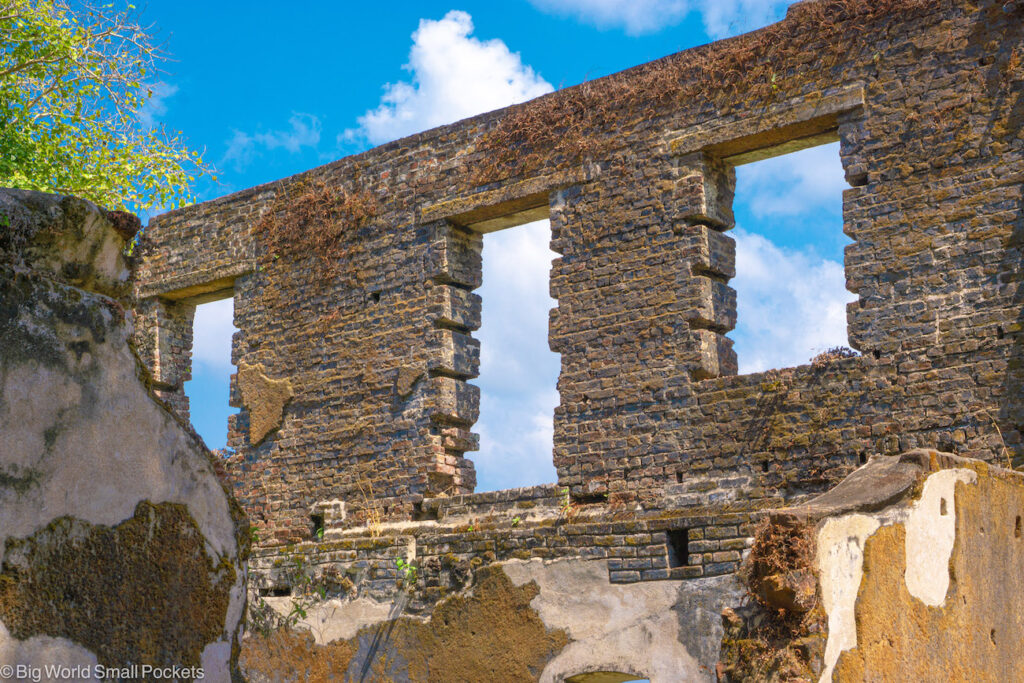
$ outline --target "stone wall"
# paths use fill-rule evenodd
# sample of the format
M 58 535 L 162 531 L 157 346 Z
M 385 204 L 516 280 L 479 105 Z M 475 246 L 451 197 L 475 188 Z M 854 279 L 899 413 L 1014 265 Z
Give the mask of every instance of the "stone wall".
M 981 462 L 924 449 L 897 456 L 877 457 L 827 494 L 802 506 L 773 512 L 768 526 L 762 527 L 751 555 L 771 572 L 747 572 L 748 588 L 757 601 L 725 612 L 726 633 L 719 673 L 723 681 L 809 679 L 847 681 L 890 679 L 896 671 L 905 680 L 1019 680 L 1024 674 L 1019 643 L 1024 632 L 1019 595 L 1024 552 L 1021 537 L 1021 514 L 1024 504 L 1024 475 Z M 794 537 L 777 529 L 803 530 L 809 546 L 803 562 L 777 561 L 795 555 L 782 546 Z
M 18 190 L 1 190 L 0 195 L 0 477 L 0 664 L 19 668 L 8 678 L 98 680 L 114 669 L 139 668 L 122 678 L 171 678 L 171 667 L 178 667 L 177 680 L 234 680 L 245 600 L 244 554 L 248 547 L 245 518 L 216 475 L 216 463 L 194 432 L 159 401 L 156 388 L 131 347 L 128 272 L 122 253 L 139 224 L 133 216 L 108 213 L 83 200 Z M 44 672 L 44 666 L 73 667 L 69 676 Z
M 616 672 L 630 676 L 591 679 L 605 682 L 646 678 L 656 682 L 713 680 L 722 631 L 719 612 L 743 596 L 733 572 L 753 530 L 749 515 L 638 516 L 625 511 L 610 517 L 601 505 L 569 507 L 554 486 L 443 498 L 421 521 L 381 523 L 358 529 L 330 528 L 320 539 L 292 546 L 256 549 L 250 560 L 253 593 L 248 636 L 244 641 L 241 662 L 244 673 L 253 681 L 287 680 L 297 672 L 312 671 L 341 680 L 425 680 L 565 681 L 597 672 Z M 685 530 L 689 537 L 680 544 L 680 557 L 669 536 Z
M 294 391 L 268 433 L 252 440 L 251 409 L 235 382 L 232 399 L 242 408 L 230 431 L 237 493 L 269 544 L 309 538 L 311 507 L 328 500 L 345 500 L 353 524 L 367 500 L 383 500 L 387 518 L 410 518 L 426 498 L 472 492 L 478 389 L 466 381 L 477 375 L 480 272 L 481 233 L 548 214 L 553 232 L 551 346 L 562 355 L 553 452 L 559 483 L 580 500 L 613 499 L 655 510 L 725 501 L 756 508 L 827 489 L 872 454 L 935 446 L 980 459 L 1021 458 L 1021 345 L 1022 145 L 1020 135 L 1022 26 L 1019 3 L 894 0 L 882 2 L 796 3 L 782 23 L 519 105 L 396 141 L 297 176 L 160 216 L 146 230 L 137 281 L 139 346 L 168 400 L 185 417 L 190 306 L 203 297 L 233 295 L 238 329 L 232 351 L 239 368 L 259 368 L 265 380 L 287 380 Z M 828 364 L 739 377 L 727 333 L 735 324 L 734 249 L 731 237 L 734 165 L 836 139 L 851 187 L 843 196 L 847 283 L 859 297 L 848 309 L 850 340 L 861 356 Z M 589 126 L 586 152 L 574 157 L 522 121 L 532 116 Z M 500 135 L 516 140 L 528 165 L 486 173 L 509 154 Z
M 313 641 L 287 631 L 253 645 L 252 672 L 275 660 L 259 649 L 285 637 L 295 665 L 352 675 L 371 669 L 382 646 L 394 677 L 418 679 L 450 623 L 422 632 L 426 620 L 488 610 L 488 593 L 531 605 L 521 636 L 539 646 L 491 670 L 471 651 L 460 661 L 473 676 L 523 678 L 615 671 L 657 677 L 674 665 L 698 679 L 713 677 L 719 629 L 685 629 L 644 667 L 626 656 L 550 669 L 564 652 L 612 653 L 603 632 L 582 630 L 542 616 L 548 572 L 579 572 L 577 590 L 619 598 L 641 591 L 660 612 L 682 600 L 710 612 L 736 591 L 734 576 L 760 515 L 825 492 L 868 461 L 924 446 L 1014 467 L 1024 462 L 1024 290 L 1021 263 L 1024 244 L 1023 5 L 1015 0 L 839 0 L 797 2 L 780 23 L 524 103 L 399 140 L 292 177 L 158 216 L 144 233 L 135 280 L 137 345 L 163 397 L 185 419 L 191 308 L 203 301 L 232 295 L 235 314 L 233 404 L 242 409 L 230 424 L 227 469 L 236 494 L 257 528 L 253 573 L 269 628 L 325 601 L 362 630 L 302 619 Z M 837 140 L 849 187 L 843 195 L 847 287 L 858 295 L 847 311 L 849 337 L 858 354 L 740 377 L 728 333 L 736 325 L 732 228 L 736 165 Z M 552 221 L 551 348 L 562 355 L 552 452 L 558 483 L 529 489 L 477 494 L 470 453 L 477 447 L 479 342 L 482 235 L 543 217 Z

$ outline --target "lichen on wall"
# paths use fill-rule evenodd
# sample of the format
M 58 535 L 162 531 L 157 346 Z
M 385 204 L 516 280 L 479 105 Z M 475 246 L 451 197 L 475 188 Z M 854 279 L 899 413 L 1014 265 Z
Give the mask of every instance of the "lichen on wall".
M 839 655 L 833 680 L 846 681 L 874 680 L 896 670 L 905 680 L 1024 681 L 1024 599 L 1024 541 L 1021 536 L 1021 516 L 1024 512 L 1024 477 L 981 467 L 976 481 L 957 481 L 953 499 L 947 499 L 944 516 L 937 504 L 932 512 L 933 521 L 955 514 L 955 542 L 942 568 L 945 573 L 941 601 L 935 606 L 915 595 L 907 580 L 918 566 L 932 563 L 910 548 L 911 526 L 901 523 L 884 526 L 868 538 L 864 550 L 863 578 L 856 597 L 857 645 Z
M 272 379 L 267 376 L 262 365 L 249 366 L 243 364 L 239 366 L 237 379 L 244 406 L 249 414 L 249 440 L 252 445 L 257 444 L 281 424 L 285 405 L 294 394 L 291 383 L 288 379 Z
M 807 651 L 808 635 L 827 638 L 824 649 L 800 674 L 802 680 L 839 681 L 891 680 L 897 671 L 900 680 L 1024 680 L 1024 662 L 1020 645 L 1024 640 L 1024 542 L 1021 529 L 1024 510 L 1024 475 L 980 462 L 934 451 L 916 450 L 896 457 L 874 459 L 832 491 L 799 507 L 772 512 L 772 519 L 813 525 L 815 542 L 813 591 L 823 613 L 822 627 L 799 638 L 763 638 L 760 648 L 737 649 L 734 639 L 754 623 L 770 623 L 774 613 L 740 608 L 724 612 L 727 630 L 720 670 L 731 681 L 765 680 L 786 681 L 789 672 L 765 674 L 764 663 Z
M 113 527 L 100 526 L 69 517 L 58 518 L 28 537 L 7 539 L 0 571 L 0 618 L 14 637 L 23 640 L 41 635 L 66 638 L 94 652 L 101 665 L 121 668 L 136 663 L 170 666 L 200 666 L 203 647 L 223 636 L 232 587 L 238 578 L 234 565 L 226 558 L 216 565 L 206 553 L 204 537 L 183 504 L 140 502 L 132 518 Z
M 246 519 L 217 476 L 215 460 L 192 429 L 168 411 L 152 390 L 150 378 L 129 343 L 128 269 L 123 254 L 132 221 L 81 200 L 27 191 L 0 190 L 0 207 L 12 221 L 0 242 L 0 664 L 15 662 L 40 666 L 86 660 L 114 666 L 127 663 L 203 667 L 205 680 L 231 680 L 245 601 L 244 557 L 249 545 Z
M 351 639 L 316 645 L 312 637 L 286 629 L 266 635 L 251 635 L 243 643 L 241 667 L 250 679 L 256 681 L 308 680 L 304 677 L 315 672 L 330 673 L 342 680 L 422 681 L 536 681 L 549 659 L 558 653 L 569 641 L 564 631 L 547 627 L 531 604 L 540 590 L 535 582 L 517 587 L 498 566 L 480 569 L 472 593 L 455 595 L 439 603 L 429 619 L 406 617 L 387 619 L 363 628 Z

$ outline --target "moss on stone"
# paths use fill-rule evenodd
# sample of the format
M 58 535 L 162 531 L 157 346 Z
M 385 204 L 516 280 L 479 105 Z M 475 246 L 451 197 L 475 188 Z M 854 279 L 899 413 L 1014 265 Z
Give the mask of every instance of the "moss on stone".
M 558 654 L 569 642 L 565 631 L 548 629 L 530 603 L 540 590 L 535 582 L 516 587 L 499 566 L 489 566 L 479 571 L 471 594 L 453 595 L 439 603 L 430 619 L 403 617 L 361 629 L 352 639 L 315 646 L 312 636 L 285 629 L 263 636 L 250 636 L 243 642 L 241 668 L 254 681 L 342 680 L 405 681 L 536 681 L 548 661 Z
M 23 494 L 32 488 L 38 486 L 41 474 L 38 470 L 31 468 L 18 469 L 16 466 L 12 466 L 8 471 L 0 470 L 0 488 L 6 488 L 12 490 L 17 494 Z
M 154 504 L 144 501 L 137 506 L 133 517 L 113 527 L 95 525 L 70 517 L 60 517 L 30 537 L 7 540 L 3 564 L 0 568 L 0 618 L 15 638 L 24 639 L 39 635 L 67 638 L 94 653 L 101 665 L 121 667 L 131 664 L 198 666 L 204 646 L 225 636 L 225 620 L 236 573 L 228 557 L 215 564 L 207 554 L 205 538 L 185 506 L 172 503 Z

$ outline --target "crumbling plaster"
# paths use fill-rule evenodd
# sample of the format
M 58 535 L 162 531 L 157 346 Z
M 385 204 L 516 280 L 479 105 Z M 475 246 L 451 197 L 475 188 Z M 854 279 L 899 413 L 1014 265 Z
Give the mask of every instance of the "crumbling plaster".
M 22 638 L 14 638 L 8 625 L 0 625 L 0 660 L 60 665 L 90 657 L 79 645 L 51 636 L 82 623 L 84 606 L 34 595 L 33 575 L 44 585 L 60 581 L 61 566 L 31 564 L 66 550 L 67 542 L 86 542 L 94 554 L 80 558 L 89 568 L 78 580 L 98 611 L 93 616 L 122 636 L 134 618 L 117 610 L 132 608 L 94 595 L 118 569 L 104 564 L 119 556 L 142 562 L 142 575 L 133 575 L 124 585 L 154 582 L 148 592 L 166 598 L 165 607 L 177 607 L 179 599 L 172 576 L 146 576 L 146 553 L 154 548 L 135 546 L 137 534 L 113 541 L 140 510 L 147 509 L 175 518 L 158 541 L 173 551 L 196 548 L 201 573 L 188 580 L 206 582 L 220 597 L 205 606 L 204 623 L 221 624 L 200 650 L 179 653 L 178 659 L 208 666 L 212 680 L 229 680 L 245 602 L 244 519 L 217 476 L 212 458 L 197 436 L 149 392 L 147 375 L 130 346 L 131 324 L 125 311 L 128 271 L 122 255 L 128 237 L 115 227 L 124 225 L 86 201 L 33 192 L 6 190 L 0 192 L 0 208 L 12 221 L 0 245 L 0 578 L 2 610 L 23 629 Z M 45 599 L 53 618 L 25 613 L 33 599 Z M 128 652 L 107 652 L 106 666 L 128 661 Z M 158 558 L 182 570 L 197 558 Z M 146 615 L 155 633 L 160 633 L 160 612 Z M 153 640 L 173 650 L 174 642 Z M 47 632 L 24 637 L 40 628 Z M 177 590 L 190 590 L 186 581 Z

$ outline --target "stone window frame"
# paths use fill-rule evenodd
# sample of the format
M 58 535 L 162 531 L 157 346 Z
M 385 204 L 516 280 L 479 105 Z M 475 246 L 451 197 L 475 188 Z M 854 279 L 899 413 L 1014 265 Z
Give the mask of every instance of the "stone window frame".
M 758 115 L 709 125 L 705 122 L 667 135 L 667 142 L 676 167 L 679 209 L 677 231 L 692 259 L 686 273 L 681 273 L 681 286 L 688 291 L 691 304 L 686 315 L 691 337 L 684 361 L 695 381 L 740 375 L 731 339 L 725 336 L 736 325 L 736 292 L 727 284 L 735 275 L 735 242 L 724 234 L 735 225 L 732 207 L 735 188 L 735 167 L 838 141 L 847 181 L 853 189 L 867 184 L 866 166 L 854 158 L 853 143 L 862 138 L 865 103 L 864 87 L 860 84 L 768 106 Z

